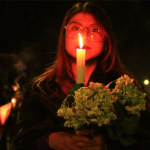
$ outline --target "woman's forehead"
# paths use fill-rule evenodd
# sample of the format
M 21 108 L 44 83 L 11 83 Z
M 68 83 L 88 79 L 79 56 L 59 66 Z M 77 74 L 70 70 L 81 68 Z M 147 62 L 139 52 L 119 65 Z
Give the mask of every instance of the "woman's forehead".
M 83 25 L 97 24 L 97 23 L 93 16 L 89 13 L 85 13 L 81 12 L 82 13 L 78 13 L 73 16 L 70 20 L 68 24 L 75 22 L 78 22 L 82 24 Z

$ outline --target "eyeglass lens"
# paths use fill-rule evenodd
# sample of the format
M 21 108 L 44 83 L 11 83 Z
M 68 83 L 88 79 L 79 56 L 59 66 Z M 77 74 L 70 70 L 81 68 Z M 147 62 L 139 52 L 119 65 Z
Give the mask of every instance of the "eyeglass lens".
M 78 38 L 78 33 L 83 33 L 83 30 L 88 30 L 85 32 L 88 32 L 89 38 L 94 41 L 101 41 L 103 38 L 103 36 L 101 32 L 100 31 L 100 27 L 96 26 L 83 27 L 79 24 L 75 23 L 70 23 L 72 24 L 67 25 L 66 30 L 67 28 L 67 36 L 70 38 L 74 38 L 72 39 L 77 38 Z

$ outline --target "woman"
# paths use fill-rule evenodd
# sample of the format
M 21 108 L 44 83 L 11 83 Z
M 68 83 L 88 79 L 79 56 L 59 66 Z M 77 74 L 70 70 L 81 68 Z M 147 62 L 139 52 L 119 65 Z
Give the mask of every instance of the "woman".
M 52 66 L 51 66 L 41 75 L 34 80 L 32 86 L 28 90 L 23 100 L 22 105 L 20 117 L 20 121 L 17 125 L 16 130 L 17 134 L 13 137 L 13 150 L 48 150 L 52 149 L 61 150 L 59 149 L 67 150 L 71 149 L 78 150 L 86 149 L 87 150 L 98 150 L 102 149 L 102 135 L 94 136 L 94 143 L 85 135 L 88 134 L 88 131 L 79 132 L 75 134 L 73 129 L 64 127 L 65 120 L 57 116 L 57 112 L 66 96 L 68 95 L 72 85 L 76 83 L 76 50 L 79 46 L 78 37 L 78 33 L 80 32 L 83 38 L 83 49 L 86 49 L 85 85 L 88 85 L 90 81 L 96 82 L 100 82 L 106 84 L 124 74 L 128 74 L 132 78 L 134 77 L 126 71 L 121 64 L 117 51 L 116 47 L 113 33 L 110 21 L 107 15 L 100 7 L 93 3 L 88 2 L 84 3 L 77 3 L 69 10 L 64 19 L 60 33 L 60 37 L 58 47 L 57 57 Z M 106 147 L 109 149 L 129 149 L 133 146 L 124 148 L 124 147 L 116 141 L 107 140 L 111 144 Z M 136 80 L 135 79 L 135 84 L 140 88 Z M 136 149 L 140 145 L 134 145 Z M 143 148 L 146 143 L 141 144 Z

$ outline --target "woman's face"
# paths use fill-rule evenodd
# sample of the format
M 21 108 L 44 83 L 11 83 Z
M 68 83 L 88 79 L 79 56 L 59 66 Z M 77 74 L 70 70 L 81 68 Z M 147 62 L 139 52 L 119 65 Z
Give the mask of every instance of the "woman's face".
M 76 58 L 76 49 L 79 48 L 79 39 L 77 34 L 75 34 L 76 36 L 76 38 L 67 37 L 69 36 L 73 36 L 76 31 L 79 32 L 78 27 L 82 26 L 85 29 L 83 29 L 81 34 L 83 41 L 83 48 L 81 49 L 86 49 L 86 54 L 85 59 L 87 60 L 92 59 L 97 57 L 103 52 L 104 48 L 104 38 L 101 40 L 98 38 L 97 37 L 95 41 L 95 35 L 93 39 L 92 39 L 88 37 L 92 37 L 91 36 L 90 32 L 92 28 L 93 29 L 95 30 L 91 31 L 97 34 L 99 27 L 96 21 L 92 15 L 88 13 L 85 13 L 85 14 L 81 12 L 73 16 L 70 20 L 68 24 L 69 24 L 68 30 L 66 35 L 65 36 L 65 48 L 67 53 L 71 56 L 75 58 Z M 68 34 L 73 27 L 73 33 L 73 34 L 70 33 Z M 74 25 L 75 23 L 75 27 Z M 71 25 L 71 29 L 70 27 Z M 73 26 L 72 25 L 73 23 Z

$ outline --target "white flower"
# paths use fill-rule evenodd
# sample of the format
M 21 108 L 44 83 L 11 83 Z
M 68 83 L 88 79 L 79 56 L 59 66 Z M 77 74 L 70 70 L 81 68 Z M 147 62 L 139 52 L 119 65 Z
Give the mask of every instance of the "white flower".
M 101 83 L 98 83 L 90 82 L 88 87 L 82 87 L 75 91 L 74 99 L 74 103 L 70 109 L 67 105 L 66 107 L 67 97 L 62 104 L 61 108 L 57 111 L 57 115 L 67 120 L 64 125 L 65 126 L 70 127 L 74 127 L 76 130 L 84 124 L 88 125 L 91 123 L 97 124 L 99 126 L 106 125 L 110 125 L 110 122 L 117 119 L 117 115 L 116 111 L 114 107 L 114 103 L 119 103 L 124 106 L 124 108 L 127 112 L 127 113 L 135 115 L 140 116 L 140 111 L 146 109 L 145 104 L 145 94 L 138 90 L 138 89 L 134 84 L 134 80 L 129 77 L 128 75 L 124 75 L 117 79 L 116 82 L 115 88 L 110 91 L 109 87 L 111 83 L 110 83 L 105 86 Z
M 64 112 L 63 109 L 59 109 L 57 112 L 58 116 L 62 116 L 63 112 Z

